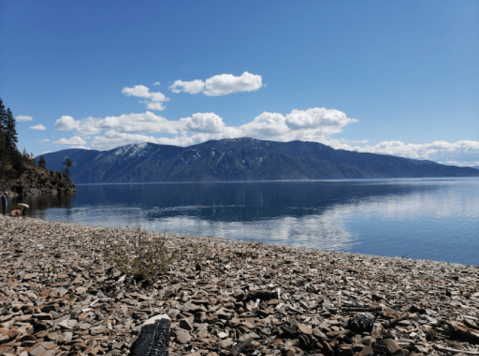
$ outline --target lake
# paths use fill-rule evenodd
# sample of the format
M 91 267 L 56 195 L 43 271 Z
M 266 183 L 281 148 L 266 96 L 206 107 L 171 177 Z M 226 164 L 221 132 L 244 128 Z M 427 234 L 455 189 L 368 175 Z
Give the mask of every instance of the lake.
M 220 237 L 366 254 L 403 257 L 479 265 L 479 178 L 436 178 L 432 179 L 388 179 L 366 180 L 253 182 L 221 183 L 174 183 L 78 185 L 75 197 L 61 196 L 22 199 L 31 205 L 29 216 L 44 219 L 116 227 L 134 227 L 138 225 L 147 230 Z

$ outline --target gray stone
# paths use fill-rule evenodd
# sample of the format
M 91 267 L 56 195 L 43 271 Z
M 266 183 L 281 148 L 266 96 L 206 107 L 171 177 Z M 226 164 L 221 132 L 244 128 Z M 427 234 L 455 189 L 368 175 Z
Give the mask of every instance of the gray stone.
M 191 339 L 191 336 L 188 331 L 181 329 L 177 329 L 176 332 L 176 337 L 179 343 L 184 344 L 188 343 Z

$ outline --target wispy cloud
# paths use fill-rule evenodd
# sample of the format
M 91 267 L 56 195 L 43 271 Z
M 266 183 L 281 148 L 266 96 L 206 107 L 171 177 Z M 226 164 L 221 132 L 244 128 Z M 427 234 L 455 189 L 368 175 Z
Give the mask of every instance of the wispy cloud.
M 392 155 L 409 158 L 434 161 L 444 164 L 466 166 L 472 166 L 479 165 L 479 141 L 463 140 L 455 142 L 449 142 L 441 140 L 430 143 L 406 143 L 399 141 L 382 141 L 375 145 L 368 145 L 362 146 L 347 144 L 340 144 L 336 145 L 332 142 L 333 147 L 356 151 Z
M 87 142 L 85 140 L 78 136 L 74 136 L 68 139 L 64 138 L 62 138 L 54 142 L 56 144 L 67 145 L 72 147 L 73 148 L 87 148 L 86 146 Z
M 42 131 L 46 130 L 45 126 L 41 124 L 37 124 L 39 125 L 30 126 L 30 129 Z
M 17 115 L 15 119 L 20 122 L 25 121 L 31 121 L 34 119 L 30 116 L 24 115 Z
M 259 75 L 255 75 L 245 71 L 241 76 L 238 77 L 231 74 L 222 74 L 211 77 L 203 81 L 198 79 L 191 81 L 187 81 L 177 80 L 170 86 L 170 90 L 175 93 L 185 92 L 192 94 L 202 93 L 208 96 L 221 96 L 233 93 L 254 91 L 259 89 L 263 86 L 262 81 L 262 77 Z

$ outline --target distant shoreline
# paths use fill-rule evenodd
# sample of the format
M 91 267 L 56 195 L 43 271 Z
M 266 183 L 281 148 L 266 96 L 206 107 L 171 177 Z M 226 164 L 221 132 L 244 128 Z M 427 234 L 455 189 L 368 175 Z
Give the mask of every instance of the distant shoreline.
M 336 179 L 306 179 L 276 180 L 254 180 L 232 181 L 185 181 L 143 182 L 108 183 L 75 183 L 75 186 L 105 185 L 120 185 L 143 184 L 147 185 L 152 184 L 226 184 L 233 183 L 237 184 L 244 183 L 275 183 L 288 182 L 297 183 L 320 182 L 370 182 L 388 180 L 386 181 L 417 180 L 433 180 L 437 181 L 448 180 L 458 180 L 479 179 L 479 176 L 470 176 L 468 177 L 422 177 L 414 178 L 410 177 L 388 178 L 358 178 Z

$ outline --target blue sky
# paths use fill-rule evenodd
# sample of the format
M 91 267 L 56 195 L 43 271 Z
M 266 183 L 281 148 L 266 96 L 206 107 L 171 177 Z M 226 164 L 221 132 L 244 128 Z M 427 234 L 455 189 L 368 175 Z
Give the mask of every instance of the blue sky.
M 389 154 L 459 165 L 479 165 L 479 2 L 475 1 L 202 1 L 40 1 L 5 0 L 0 2 L 0 97 L 17 119 L 18 148 L 36 154 L 76 147 L 105 150 L 136 142 L 149 142 L 187 146 L 208 140 L 246 136 L 275 141 L 303 140 L 320 142 L 336 148 Z

